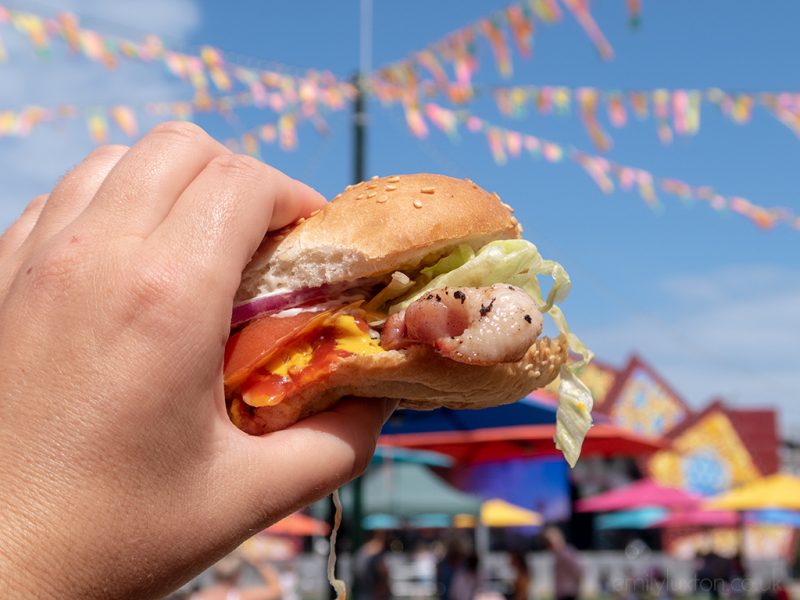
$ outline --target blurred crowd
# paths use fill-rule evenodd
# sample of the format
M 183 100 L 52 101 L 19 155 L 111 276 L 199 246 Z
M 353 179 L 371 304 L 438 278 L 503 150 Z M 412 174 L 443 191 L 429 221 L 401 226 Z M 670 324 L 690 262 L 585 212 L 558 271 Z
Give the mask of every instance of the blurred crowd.
M 697 556 L 692 566 L 694 581 L 691 589 L 678 589 L 668 572 L 657 566 L 637 571 L 631 565 L 622 581 L 601 577 L 597 592 L 586 596 L 585 587 L 587 555 L 583 555 L 568 543 L 561 529 L 551 525 L 537 535 L 530 537 L 526 548 L 506 548 L 500 553 L 493 548 L 491 561 L 481 559 L 474 536 L 456 530 L 442 531 L 438 536 L 419 539 L 404 537 L 402 532 L 373 531 L 352 556 L 342 556 L 336 572 L 348 572 L 349 598 L 356 600 L 389 600 L 395 598 L 436 598 L 442 600 L 575 600 L 582 597 L 610 600 L 671 600 L 678 598 L 717 600 L 790 600 L 789 590 L 781 579 L 759 586 L 751 585 L 742 556 L 724 556 L 709 550 Z M 254 561 L 238 549 L 173 596 L 169 600 L 255 600 L 328 598 L 324 582 L 315 592 L 309 592 L 295 561 Z M 429 587 L 401 587 L 398 583 L 401 558 L 431 565 Z M 535 579 L 545 575 L 547 580 L 546 587 Z M 533 569 L 534 557 L 538 557 L 539 569 Z M 551 572 L 543 574 L 542 563 Z M 406 583 L 415 576 L 406 573 Z

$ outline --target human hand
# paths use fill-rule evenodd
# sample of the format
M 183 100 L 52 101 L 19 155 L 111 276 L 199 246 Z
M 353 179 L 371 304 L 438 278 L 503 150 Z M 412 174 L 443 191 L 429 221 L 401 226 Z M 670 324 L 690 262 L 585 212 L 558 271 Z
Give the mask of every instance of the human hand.
M 155 597 L 180 584 L 260 529 L 351 479 L 366 467 L 380 428 L 393 406 L 381 401 L 346 401 L 289 429 L 258 438 L 245 435 L 229 422 L 224 403 L 222 364 L 233 299 L 243 269 L 267 229 L 278 229 L 313 211 L 325 202 L 318 193 L 255 159 L 234 155 L 191 123 L 161 124 L 133 147 L 111 146 L 96 150 L 58 183 L 47 199 L 37 198 L 0 241 L 0 597 Z

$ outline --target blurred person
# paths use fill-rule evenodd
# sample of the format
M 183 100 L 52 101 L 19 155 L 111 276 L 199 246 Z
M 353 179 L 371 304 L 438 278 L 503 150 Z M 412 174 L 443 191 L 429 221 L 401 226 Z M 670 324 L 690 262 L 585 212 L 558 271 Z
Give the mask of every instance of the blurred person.
M 443 558 L 437 563 L 436 570 L 436 577 L 438 597 L 447 600 L 450 598 L 450 590 L 453 578 L 455 574 L 462 565 L 467 555 L 459 538 L 452 538 L 447 545 Z
M 287 429 L 259 437 L 246 435 L 231 423 L 225 408 L 222 366 L 233 303 L 242 272 L 267 231 L 283 228 L 326 204 L 321 194 L 254 158 L 235 154 L 192 123 L 161 123 L 131 147 L 106 145 L 95 150 L 62 178 L 49 193 L 36 198 L 0 238 L 0 524 L 0 598 L 157 598 L 174 590 L 266 526 L 336 489 L 366 469 L 381 427 L 396 404 L 385 400 L 346 400 Z
M 583 569 L 575 549 L 567 543 L 561 530 L 554 526 L 549 526 L 544 530 L 543 535 L 546 543 L 553 554 L 554 562 L 554 596 L 556 600 L 576 600 L 580 592 Z
M 722 556 L 720 556 L 713 547 L 700 556 L 700 567 L 698 571 L 698 585 L 699 591 L 706 594 L 715 599 L 721 596 L 728 572 L 728 561 Z
M 480 588 L 479 567 L 479 559 L 476 553 L 470 553 L 456 570 L 453 576 L 448 592 L 447 600 L 474 600 L 478 594 Z
M 746 581 L 747 577 L 741 550 L 737 550 L 736 554 L 728 560 L 726 576 L 726 581 L 729 591 L 729 595 L 733 598 L 741 598 L 745 596 L 745 591 L 747 586 Z
M 527 600 L 529 596 L 529 592 L 531 584 L 531 579 L 530 570 L 524 552 L 517 551 L 511 553 L 509 558 L 513 576 L 511 591 L 505 596 L 509 600 Z
M 386 532 L 379 530 L 372 532 L 368 540 L 358 550 L 355 557 L 354 574 L 358 583 L 358 600 L 387 600 L 391 598 L 390 575 L 387 560 L 388 549 Z
M 214 580 L 213 584 L 191 595 L 189 600 L 278 600 L 282 598 L 281 586 L 278 573 L 269 565 L 265 563 L 248 563 L 235 551 L 217 562 L 212 568 Z M 260 585 L 242 585 L 241 580 L 245 566 L 249 564 L 257 570 L 262 582 Z

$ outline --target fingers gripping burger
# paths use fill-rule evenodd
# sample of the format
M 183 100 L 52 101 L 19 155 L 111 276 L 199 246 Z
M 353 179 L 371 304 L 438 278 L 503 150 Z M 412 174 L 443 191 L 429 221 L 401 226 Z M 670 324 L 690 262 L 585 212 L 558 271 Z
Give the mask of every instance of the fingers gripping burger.
M 509 206 L 471 182 L 428 173 L 374 179 L 349 187 L 315 215 L 267 237 L 245 271 L 236 299 L 224 368 L 226 394 L 231 420 L 242 430 L 257 435 L 281 429 L 324 409 L 344 396 L 397 398 L 401 406 L 415 409 L 484 407 L 512 402 L 561 376 L 556 442 L 571 463 L 576 461 L 582 440 L 591 423 L 591 394 L 572 372 L 572 366 L 590 359 L 588 351 L 570 331 L 558 305 L 570 289 L 570 278 L 559 264 L 542 258 L 533 243 L 520 239 L 521 229 Z M 541 336 L 544 314 L 551 315 L 560 334 L 556 339 Z M 552 277 L 549 292 L 543 297 L 538 277 Z

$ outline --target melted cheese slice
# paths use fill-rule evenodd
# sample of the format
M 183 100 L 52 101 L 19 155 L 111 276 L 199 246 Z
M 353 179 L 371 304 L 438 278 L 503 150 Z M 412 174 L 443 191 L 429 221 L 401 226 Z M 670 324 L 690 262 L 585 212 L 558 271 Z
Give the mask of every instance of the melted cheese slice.
M 358 326 L 353 316 L 349 315 L 340 315 L 335 318 L 334 326 L 336 338 L 336 349 L 341 350 L 357 355 L 369 355 L 385 351 L 380 346 L 378 341 L 372 338 Z
M 283 350 L 276 353 L 254 373 L 254 380 L 242 390 L 242 398 L 246 404 L 254 407 L 273 406 L 279 403 L 295 389 L 307 385 L 331 372 L 333 364 L 339 359 L 348 355 L 369 355 L 384 352 L 378 341 L 370 337 L 369 333 L 363 329 L 352 315 L 340 314 L 329 317 L 312 330 L 304 329 L 303 337 Z

